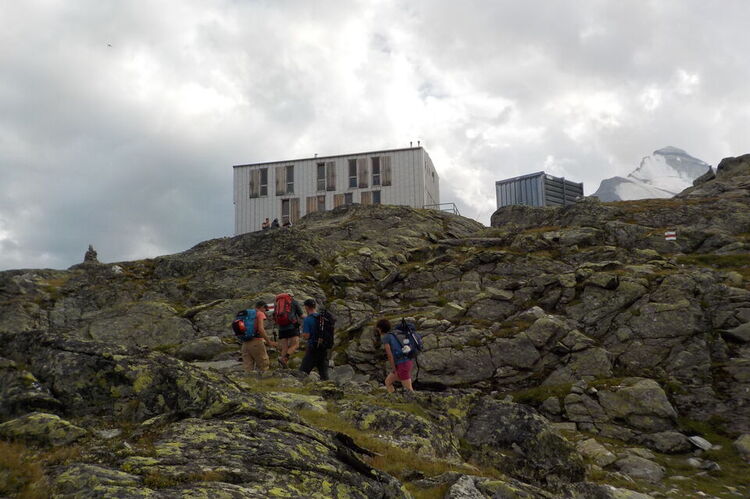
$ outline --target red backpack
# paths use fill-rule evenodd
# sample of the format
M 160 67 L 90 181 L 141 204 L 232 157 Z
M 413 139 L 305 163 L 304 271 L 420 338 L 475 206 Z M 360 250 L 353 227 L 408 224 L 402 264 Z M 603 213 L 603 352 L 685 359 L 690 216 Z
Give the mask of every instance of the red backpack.
M 297 313 L 294 309 L 293 304 L 293 299 L 291 295 L 287 293 L 283 293 L 276 296 L 274 310 L 274 318 L 276 323 L 280 326 L 286 326 L 296 324 L 298 323 Z

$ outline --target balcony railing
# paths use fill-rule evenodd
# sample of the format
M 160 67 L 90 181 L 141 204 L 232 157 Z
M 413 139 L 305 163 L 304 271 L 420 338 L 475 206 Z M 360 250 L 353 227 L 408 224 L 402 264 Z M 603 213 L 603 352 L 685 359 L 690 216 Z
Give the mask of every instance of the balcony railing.
M 459 215 L 460 217 L 460 213 L 455 203 L 447 203 L 431 204 L 423 206 L 426 209 L 436 209 L 434 210 L 449 212 L 455 215 Z

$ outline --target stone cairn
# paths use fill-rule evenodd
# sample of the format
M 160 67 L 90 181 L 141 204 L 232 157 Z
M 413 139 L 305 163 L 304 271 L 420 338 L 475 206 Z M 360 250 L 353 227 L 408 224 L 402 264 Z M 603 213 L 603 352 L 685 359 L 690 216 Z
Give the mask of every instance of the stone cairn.
M 84 256 L 84 262 L 82 263 L 90 263 L 97 264 L 99 263 L 96 250 L 94 250 L 93 246 L 90 244 Z

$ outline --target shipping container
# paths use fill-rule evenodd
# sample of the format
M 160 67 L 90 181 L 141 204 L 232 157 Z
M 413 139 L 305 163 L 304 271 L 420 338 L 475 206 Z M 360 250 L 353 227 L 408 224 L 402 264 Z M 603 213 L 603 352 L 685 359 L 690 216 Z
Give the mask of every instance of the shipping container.
M 496 182 L 497 208 L 512 205 L 543 206 L 562 206 L 574 203 L 576 199 L 583 196 L 583 183 L 576 183 L 562 178 L 549 175 L 542 171 L 499 181 Z

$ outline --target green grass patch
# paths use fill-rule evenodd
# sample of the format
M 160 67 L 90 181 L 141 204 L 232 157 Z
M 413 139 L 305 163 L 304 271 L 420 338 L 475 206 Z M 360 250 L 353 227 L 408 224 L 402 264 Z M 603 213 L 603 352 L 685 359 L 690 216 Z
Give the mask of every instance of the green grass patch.
M 684 265 L 699 266 L 728 271 L 735 271 L 739 273 L 746 279 L 750 279 L 750 253 L 738 254 L 720 255 L 712 254 L 694 254 L 678 256 L 676 259 L 677 263 Z
M 38 453 L 19 443 L 12 443 L 0 441 L 0 496 L 27 499 L 47 498 L 51 495 L 43 470 L 43 464 L 39 457 Z
M 550 397 L 557 397 L 562 403 L 562 399 L 570 392 L 572 385 L 570 382 L 565 384 L 544 386 L 539 386 L 515 392 L 511 394 L 513 396 L 514 402 L 530 405 L 536 405 L 541 403 Z
M 508 320 L 501 323 L 499 328 L 492 333 L 495 338 L 506 338 L 513 337 L 529 328 L 533 324 L 530 321 L 519 319 Z
M 360 446 L 373 452 L 376 455 L 368 459 L 373 467 L 394 476 L 403 481 L 407 473 L 414 471 L 418 471 L 429 477 L 452 471 L 460 473 L 466 473 L 493 478 L 505 478 L 495 469 L 479 468 L 466 464 L 462 464 L 421 456 L 413 451 L 394 446 L 375 435 L 357 429 L 334 413 L 330 412 L 323 414 L 313 411 L 304 410 L 299 413 L 304 421 L 314 427 L 347 434 Z M 418 492 L 421 497 L 442 497 L 429 494 L 435 494 L 440 491 L 436 489 L 421 490 L 414 487 L 409 487 L 410 492 Z
M 405 486 L 408 491 L 413 497 L 415 499 L 443 499 L 450 488 L 452 484 L 448 483 L 427 489 L 422 489 L 412 484 L 408 483 Z

